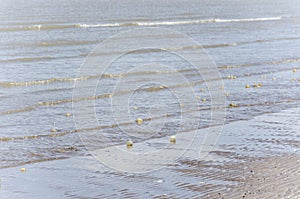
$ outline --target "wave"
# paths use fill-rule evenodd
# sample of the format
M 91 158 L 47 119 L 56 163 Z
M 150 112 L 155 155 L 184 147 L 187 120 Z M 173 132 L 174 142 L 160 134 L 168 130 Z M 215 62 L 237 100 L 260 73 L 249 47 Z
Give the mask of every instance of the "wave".
M 57 46 L 64 46 L 79 45 L 83 45 L 94 44 L 98 41 L 51 41 L 47 42 L 43 42 L 36 44 L 32 44 L 32 46 L 46 47 Z M 24 47 L 24 44 L 23 45 Z
M 129 121 L 118 124 L 101 125 L 92 127 L 77 129 L 70 130 L 66 131 L 60 130 L 56 133 L 37 134 L 33 135 L 29 135 L 13 137 L 0 137 L 0 142 L 4 142 L 20 140 L 38 139 L 50 137 L 52 138 L 61 137 L 73 133 L 80 133 L 86 131 L 90 131 L 102 129 L 108 129 L 117 128 L 118 126 L 122 126 L 133 125 L 134 123 Z M 282 104 L 291 103 L 300 100 L 300 98 L 295 97 L 297 98 L 280 99 L 282 100 L 265 102 L 251 103 L 242 103 L 236 106 L 232 107 L 230 105 L 226 107 L 228 108 L 237 108 L 250 107 L 271 106 Z M 191 110 L 183 112 L 182 113 L 182 114 L 186 114 L 191 112 L 204 111 L 209 111 L 220 107 L 206 106 L 204 106 L 196 110 Z M 160 119 L 163 117 L 173 117 L 178 115 L 178 113 L 173 113 L 171 114 L 167 114 L 161 115 L 154 117 L 146 118 L 143 120 L 148 121 Z M 237 120 L 229 120 L 225 122 L 227 123 L 235 121 L 239 121 Z M 205 125 L 200 128 L 206 128 L 209 126 Z M 195 129 L 190 129 L 193 130 Z
M 11 59 L 5 60 L 0 60 L 0 64 L 2 62 L 25 62 L 40 61 L 45 61 L 53 59 L 53 57 L 22 57 L 20 58 Z
M 0 32 L 15 31 L 39 31 L 43 30 L 60 29 L 73 28 L 76 26 L 74 25 L 54 25 L 47 25 L 38 24 L 34 25 L 22 26 L 4 27 L 0 27 Z
M 26 86 L 24 87 L 30 86 L 44 84 L 48 84 L 58 82 L 73 82 L 88 79 L 84 77 L 79 77 L 81 78 L 53 78 L 41 80 L 37 80 L 22 82 L 0 82 L 0 86 L 5 87 Z
M 220 66 L 217 68 L 233 68 L 248 67 L 252 66 L 269 65 L 276 65 L 290 63 L 299 63 L 300 61 L 300 59 L 298 58 L 293 58 L 289 59 L 286 59 L 275 61 L 257 62 L 253 63 L 246 63 L 238 65 L 226 65 Z M 288 70 L 292 70 L 290 69 L 285 69 Z
M 22 82 L 9 82 L 11 81 L 4 82 L 0 82 L 0 87 L 9 88 L 14 87 L 18 87 L 22 86 L 26 87 L 30 86 L 47 84 L 65 82 L 71 82 L 82 81 L 90 79 L 99 78 L 119 78 L 124 76 L 123 72 L 117 74 L 103 74 L 102 76 L 98 75 L 85 76 L 72 78 L 54 78 L 39 80 L 28 81 Z M 290 59 L 286 59 L 274 61 L 259 62 L 251 63 L 246 63 L 238 65 L 226 65 L 218 66 L 219 69 L 234 68 L 246 67 L 264 65 L 275 65 L 287 63 L 299 63 L 300 59 L 298 58 L 288 58 Z M 172 71 L 162 71 L 158 73 L 156 72 L 147 71 L 130 73 L 125 73 L 128 75 L 138 75 L 147 73 L 148 74 L 153 73 L 157 75 L 160 74 L 180 73 L 194 71 L 195 69 L 193 68 L 191 69 L 187 69 Z M 193 46 L 194 49 L 198 46 Z M 226 46 L 228 45 L 224 45 L 222 46 Z M 289 70 L 291 69 L 287 69 L 285 70 Z M 189 47 L 184 47 L 187 48 Z
M 125 22 L 106 23 L 94 24 L 83 24 L 79 23 L 75 24 L 56 24 L 50 25 L 40 24 L 30 25 L 26 26 L 26 25 L 10 27 L 0 27 L 0 31 L 36 31 L 56 29 L 77 28 L 91 28 L 108 27 L 112 27 L 135 26 L 162 26 L 185 25 L 199 24 L 212 23 L 220 23 L 241 22 L 245 22 L 266 21 L 270 21 L 281 20 L 283 16 L 280 16 L 276 17 L 254 18 L 232 19 L 224 19 L 214 18 L 210 19 L 192 20 L 167 21 L 159 21 L 145 22 L 141 21 Z
M 87 100 L 93 100 L 105 98 L 111 98 L 112 96 L 112 94 L 102 94 L 100 95 L 90 96 L 79 98 L 70 98 L 53 101 L 50 101 L 38 102 L 32 105 L 28 106 L 27 106 L 24 108 L 10 110 L 8 111 L 0 112 L 0 115 L 6 115 L 18 113 L 32 111 L 39 107 L 45 106 L 49 107 L 50 106 L 55 106 L 60 104 L 77 102 Z
M 235 19 L 218 19 L 218 18 L 199 20 L 195 20 L 175 21 L 167 21 L 147 22 L 137 22 L 119 23 L 99 24 L 76 24 L 76 27 L 83 28 L 88 28 L 107 27 L 112 27 L 131 26 L 162 26 L 181 25 L 197 24 L 206 23 L 220 23 L 239 22 L 244 22 L 263 21 L 269 21 L 280 20 L 283 18 L 280 16 L 278 17 L 259 18 L 255 18 Z
M 53 78 L 40 80 L 36 80 L 23 82 L 0 82 L 0 87 L 8 87 L 25 86 L 25 87 L 30 86 L 46 84 L 62 82 L 73 82 L 85 80 L 96 78 L 116 78 L 122 76 L 119 74 L 103 74 L 102 76 L 98 75 L 91 76 L 87 76 L 72 78 Z
M 0 112 L 0 115 L 5 115 L 18 113 L 23 112 L 33 111 L 39 107 L 46 106 L 55 106 L 60 104 L 77 102 L 87 100 L 93 100 L 105 98 L 112 98 L 114 94 L 110 93 L 107 93 L 109 94 L 103 94 L 94 96 L 90 96 L 79 98 L 70 98 L 53 101 L 50 101 L 38 102 L 30 106 L 27 106 L 23 108 L 10 110 L 2 112 Z M 176 84 L 166 87 L 162 86 L 158 86 L 148 87 L 140 90 L 142 90 L 146 92 L 155 92 L 166 89 L 175 88 L 194 86 L 204 84 L 205 82 L 204 80 L 201 80 L 190 83 L 184 84 Z M 265 62 L 265 64 L 276 64 L 300 61 L 300 59 L 297 59 L 293 60 L 289 59 L 287 60 L 275 62 Z M 90 77 L 80 78 L 74 78 L 66 79 L 66 81 L 79 81 L 98 77 L 99 79 L 99 76 L 88 76 Z M 253 75 L 255 76 L 269 74 L 269 72 L 258 72 L 250 74 L 245 74 L 238 77 L 242 77 Z M 230 68 L 250 66 L 251 65 L 242 64 L 244 65 L 234 66 L 222 66 L 218 68 Z M 280 70 L 276 70 L 276 72 L 285 71 L 290 71 L 293 69 L 291 68 L 284 68 Z M 117 94 L 117 95 L 121 95 L 126 93 L 130 93 L 132 91 L 127 90 Z M 185 69 L 187 70 L 183 70 L 180 72 L 197 71 L 194 69 Z M 175 72 L 173 71 L 166 71 L 160 74 L 170 73 Z M 206 80 L 209 81 L 216 81 L 220 79 L 209 79 L 211 80 Z M 111 78 L 110 75 L 105 75 L 104 78 Z M 138 75 L 141 73 L 133 73 L 132 74 Z M 222 77 L 222 79 L 227 79 L 227 77 Z M 63 80 L 57 80 L 62 82 L 65 80 L 61 79 Z M 23 86 L 21 85 L 12 85 L 15 86 Z M 261 63 L 257 63 L 257 65 L 263 64 Z M 36 84 L 39 84 L 38 80 Z M 157 74 L 159 73 L 154 73 Z M 122 76 L 121 74 L 120 77 Z

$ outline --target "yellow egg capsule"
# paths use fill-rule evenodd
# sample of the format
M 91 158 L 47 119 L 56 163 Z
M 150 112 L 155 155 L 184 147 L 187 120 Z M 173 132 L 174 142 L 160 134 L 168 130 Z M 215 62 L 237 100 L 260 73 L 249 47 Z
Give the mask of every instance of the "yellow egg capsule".
M 232 107 L 236 107 L 237 105 L 233 103 L 230 103 L 229 106 Z
M 133 109 L 136 110 L 139 108 L 137 106 L 133 106 Z
M 129 140 L 126 142 L 127 148 L 132 148 L 133 146 L 133 142 L 130 140 Z
M 171 136 L 170 139 L 170 143 L 172 143 L 172 144 L 176 143 L 176 136 Z
M 250 88 L 250 85 L 246 85 L 245 88 Z
M 71 115 L 71 113 L 66 113 L 65 115 L 66 117 L 70 117 Z
M 51 132 L 57 132 L 57 130 L 53 128 L 52 127 Z
M 26 172 L 26 168 L 21 168 L 20 171 L 22 172 Z
M 298 71 L 295 69 L 291 70 L 295 73 Z
M 140 125 L 141 124 L 143 123 L 143 119 L 139 118 L 137 120 L 136 118 L 136 123 Z

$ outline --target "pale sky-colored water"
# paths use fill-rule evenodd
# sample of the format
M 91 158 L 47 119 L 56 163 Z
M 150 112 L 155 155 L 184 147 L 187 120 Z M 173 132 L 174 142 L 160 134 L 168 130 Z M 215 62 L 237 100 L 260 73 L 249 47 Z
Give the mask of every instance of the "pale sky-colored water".
M 184 34 L 193 39 L 202 46 L 216 64 L 223 79 L 224 88 L 229 94 L 226 98 L 227 106 L 231 103 L 238 104 L 237 108 L 228 108 L 225 122 L 248 119 L 272 112 L 278 112 L 284 109 L 299 107 L 300 79 L 299 71 L 300 27 L 299 2 L 295 0 L 285 1 L 207 1 L 190 0 L 178 1 L 98 1 L 94 0 L 84 1 L 77 0 L 67 1 L 38 1 L 2 0 L 0 8 L 0 139 L 1 146 L 0 157 L 0 168 L 17 166 L 32 161 L 46 161 L 56 158 L 69 158 L 75 156 L 81 156 L 88 153 L 78 137 L 72 114 L 72 93 L 78 70 L 86 57 L 98 43 L 118 33 L 138 28 L 155 27 L 172 29 Z M 112 126 L 114 121 L 110 111 L 110 97 L 100 94 L 108 94 L 122 75 L 133 66 L 142 64 L 148 61 L 155 62 L 164 58 L 163 64 L 167 64 L 184 74 L 188 81 L 199 84 L 192 85 L 200 107 L 199 128 L 207 127 L 210 116 L 210 96 L 202 77 L 193 70 L 185 70 L 191 67 L 177 57 L 164 52 L 144 52 L 140 53 L 131 53 L 115 61 L 106 72 L 108 76 L 104 80 L 106 87 L 98 87 L 95 92 L 99 97 L 95 101 L 95 109 L 99 125 L 106 128 L 106 133 L 111 135 L 112 144 L 122 144 L 127 137 L 123 135 L 119 128 Z M 132 95 L 132 106 L 139 106 L 133 117 L 149 117 L 147 108 L 143 110 L 143 106 L 151 107 L 152 96 L 159 96 L 169 108 L 167 112 L 171 121 L 158 136 L 163 136 L 178 129 L 178 123 L 180 107 L 177 100 L 168 90 L 152 89 L 150 92 L 139 91 Z M 247 84 L 252 85 L 260 83 L 264 86 L 260 88 L 244 89 Z M 298 67 L 298 72 L 291 71 Z M 236 79 L 227 78 L 235 75 Z M 66 117 L 69 112 L 72 117 Z M 50 132 L 53 128 L 57 132 Z

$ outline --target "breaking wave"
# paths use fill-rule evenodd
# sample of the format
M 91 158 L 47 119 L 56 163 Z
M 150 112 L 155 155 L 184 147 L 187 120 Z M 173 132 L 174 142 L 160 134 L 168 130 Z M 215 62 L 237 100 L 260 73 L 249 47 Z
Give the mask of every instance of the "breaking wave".
M 275 17 L 255 18 L 231 19 L 222 19 L 214 18 L 210 19 L 192 20 L 167 21 L 159 21 L 145 22 L 141 21 L 125 22 L 106 23 L 92 24 L 80 24 L 82 23 L 74 24 L 47 24 L 25 25 L 9 27 L 0 27 L 0 31 L 38 31 L 55 29 L 78 28 L 91 28 L 108 27 L 112 27 L 135 26 L 162 26 L 185 25 L 202 24 L 209 23 L 220 23 L 241 22 L 245 22 L 266 21 L 270 21 L 281 20 L 282 18 L 280 15 L 279 17 Z
M 166 21 L 146 22 L 137 22 L 119 23 L 99 24 L 76 24 L 76 27 L 85 28 L 107 27 L 112 27 L 131 26 L 162 26 L 181 25 L 197 24 L 206 23 L 222 23 L 239 22 L 243 22 L 262 21 L 269 21 L 280 20 L 282 19 L 281 15 L 280 17 L 259 18 L 255 18 L 235 19 L 218 19 L 218 18 L 199 20 L 195 20 L 175 21 Z

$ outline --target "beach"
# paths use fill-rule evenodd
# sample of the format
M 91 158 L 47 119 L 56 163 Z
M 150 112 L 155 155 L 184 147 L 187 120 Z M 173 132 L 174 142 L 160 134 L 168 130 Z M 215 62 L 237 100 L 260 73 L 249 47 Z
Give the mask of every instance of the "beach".
M 114 171 L 104 166 L 92 156 L 84 156 L 22 165 L 15 167 L 2 169 L 1 191 L 5 198 L 47 198 L 71 197 L 78 198 L 270 198 L 298 198 L 299 194 L 299 136 L 293 132 L 299 128 L 300 109 L 299 108 L 258 117 L 251 120 L 234 122 L 224 126 L 224 133 L 217 146 L 204 161 L 200 161 L 193 159 L 182 158 L 176 163 L 152 172 L 136 174 L 125 172 Z M 289 126 L 289 130 L 273 133 L 274 126 L 273 121 L 277 121 L 277 126 Z M 19 170 L 23 167 L 27 168 L 24 173 Z M 290 114 L 293 113 L 293 117 L 286 118 Z M 240 131 L 241 127 L 249 131 Z M 257 125 L 264 126 L 261 130 Z M 251 135 L 247 132 L 257 132 Z
M 300 199 L 300 152 L 300 26 L 299 3 L 295 0 L 269 0 L 245 2 L 236 0 L 226 2 L 201 0 L 169 1 L 137 1 L 79 0 L 45 1 L 31 0 L 26 2 L 3 0 L 0 4 L 0 183 L 0 198 L 184 198 L 287 198 Z

